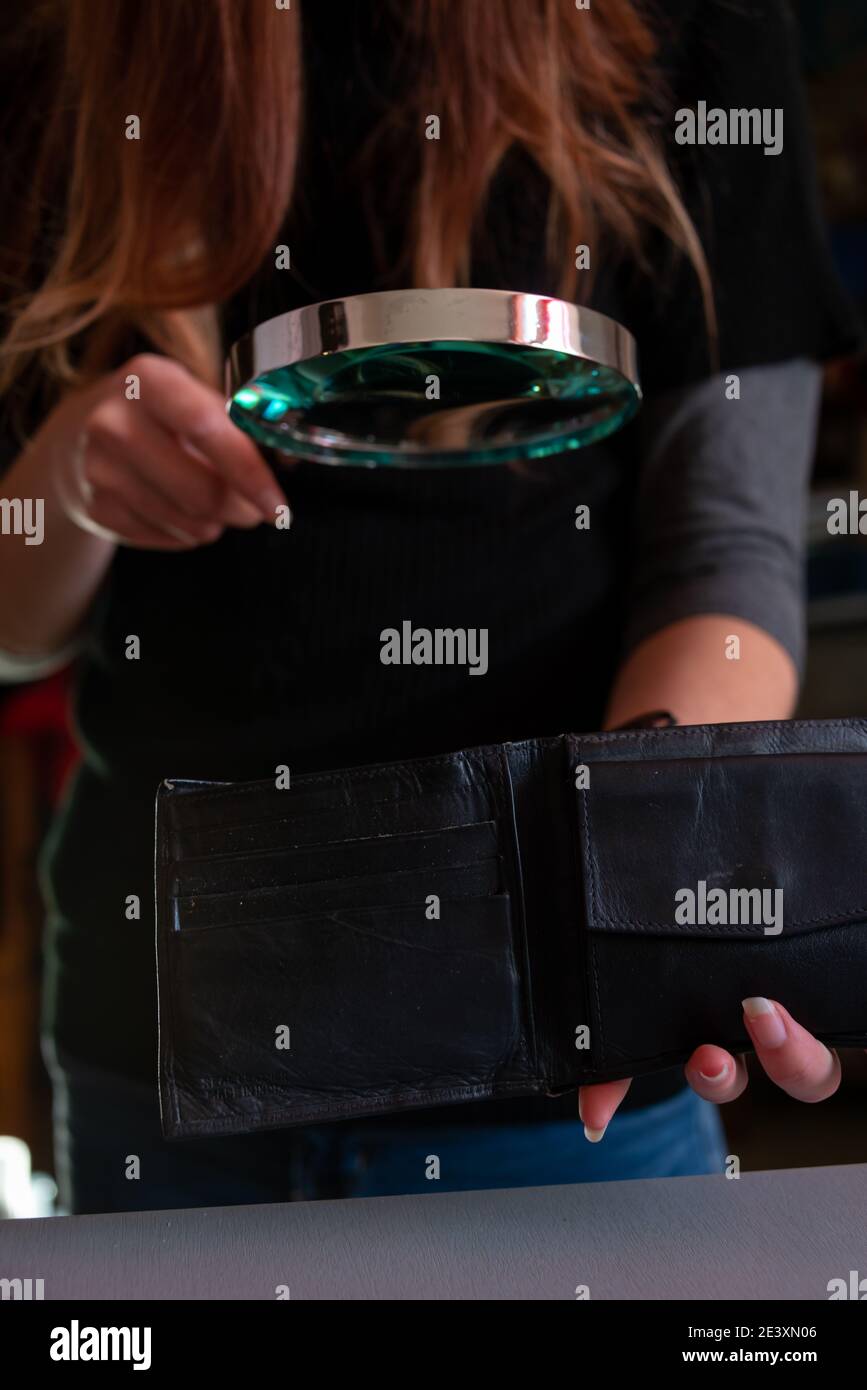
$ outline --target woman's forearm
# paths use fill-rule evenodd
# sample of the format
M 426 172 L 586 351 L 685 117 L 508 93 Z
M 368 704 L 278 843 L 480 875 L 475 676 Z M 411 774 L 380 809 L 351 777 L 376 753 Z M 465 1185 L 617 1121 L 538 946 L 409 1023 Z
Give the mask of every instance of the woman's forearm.
M 776 639 L 750 622 L 729 615 L 696 615 L 670 624 L 640 643 L 624 662 L 615 681 L 606 715 L 606 727 L 615 727 L 655 709 L 669 710 L 682 724 L 691 724 L 787 718 L 792 714 L 797 696 L 798 682 L 794 661 Z

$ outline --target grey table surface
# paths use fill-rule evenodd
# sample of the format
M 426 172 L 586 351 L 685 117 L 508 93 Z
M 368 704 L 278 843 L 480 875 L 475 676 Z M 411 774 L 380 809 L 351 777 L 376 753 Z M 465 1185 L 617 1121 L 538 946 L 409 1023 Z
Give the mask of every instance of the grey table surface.
M 0 1222 L 0 1278 L 43 1278 L 45 1299 L 207 1299 L 274 1300 L 282 1286 L 294 1300 L 574 1300 L 578 1286 L 587 1286 L 590 1299 L 670 1300 L 827 1300 L 829 1279 L 867 1276 L 867 1164 L 745 1174 L 737 1179 L 713 1176 L 448 1194 L 79 1217 Z

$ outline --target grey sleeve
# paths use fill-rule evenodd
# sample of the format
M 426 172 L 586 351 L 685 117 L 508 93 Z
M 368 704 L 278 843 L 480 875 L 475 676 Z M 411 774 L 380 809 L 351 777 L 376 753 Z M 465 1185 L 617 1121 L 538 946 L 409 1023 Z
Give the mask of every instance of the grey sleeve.
M 643 460 L 635 519 L 635 557 L 624 655 L 653 633 L 675 621 L 699 614 L 731 614 L 754 623 L 780 641 L 802 672 L 805 647 L 804 562 L 807 500 L 821 391 L 821 370 L 812 360 L 801 358 L 782 363 L 752 367 L 718 376 L 646 402 L 640 420 Z M 726 388 L 733 375 L 739 379 L 740 399 L 727 399 Z

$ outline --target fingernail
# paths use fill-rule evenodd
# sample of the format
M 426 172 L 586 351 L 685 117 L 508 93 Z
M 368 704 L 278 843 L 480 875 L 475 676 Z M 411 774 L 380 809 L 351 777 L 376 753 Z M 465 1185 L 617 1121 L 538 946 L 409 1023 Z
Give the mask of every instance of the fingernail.
M 723 1062 L 719 1070 L 714 1073 L 710 1073 L 703 1071 L 699 1071 L 699 1076 L 704 1080 L 710 1084 L 720 1084 L 726 1077 L 730 1068 L 727 1063 Z
M 596 1143 L 600 1142 L 606 1132 L 607 1126 L 600 1129 L 593 1129 L 586 1125 L 584 1127 L 584 1133 L 587 1140 L 592 1143 Z
M 763 997 L 750 997 L 741 1001 L 745 1016 L 751 1025 L 751 1032 L 756 1042 L 761 1046 L 772 1049 L 781 1046 L 786 1040 L 787 1035 L 784 1021 L 769 1000 Z
M 230 524 L 243 529 L 252 528 L 262 524 L 263 519 L 261 510 L 245 499 L 240 497 L 233 497 L 227 506 L 226 513 Z

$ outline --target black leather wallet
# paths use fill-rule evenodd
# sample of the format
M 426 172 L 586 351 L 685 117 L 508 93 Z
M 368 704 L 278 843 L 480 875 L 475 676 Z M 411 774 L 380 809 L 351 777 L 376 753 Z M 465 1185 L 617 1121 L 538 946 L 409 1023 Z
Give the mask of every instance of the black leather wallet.
M 778 998 L 802 1024 L 830 1044 L 867 1046 L 867 720 L 697 726 L 556 737 L 472 749 L 448 755 L 297 777 L 287 790 L 270 783 L 164 782 L 156 800 L 156 885 L 162 1123 L 167 1137 L 238 1133 L 483 1099 L 562 1093 L 587 1083 L 639 1074 L 681 1063 L 703 1041 L 748 1052 L 739 1001 L 752 994 Z

